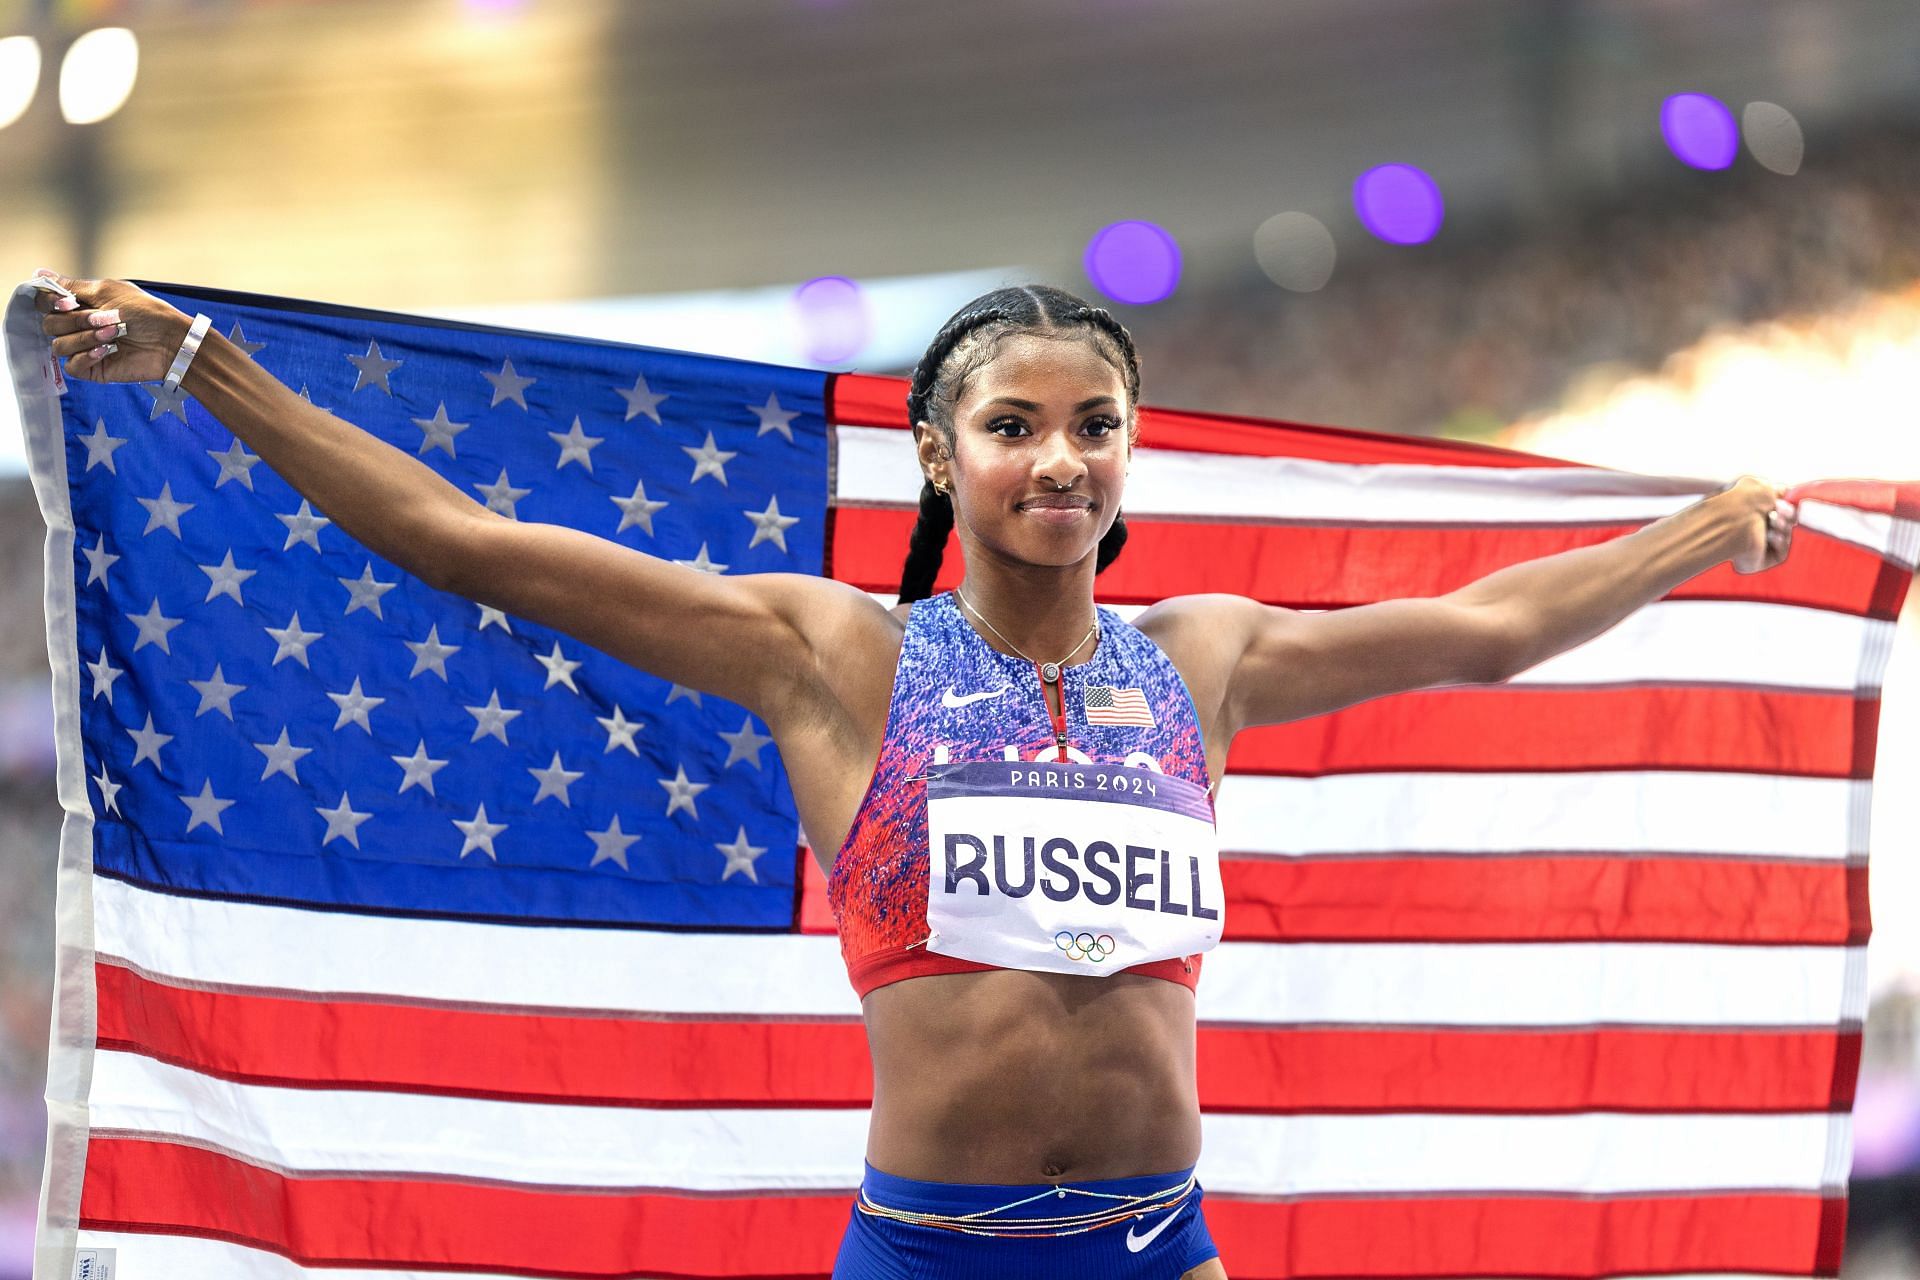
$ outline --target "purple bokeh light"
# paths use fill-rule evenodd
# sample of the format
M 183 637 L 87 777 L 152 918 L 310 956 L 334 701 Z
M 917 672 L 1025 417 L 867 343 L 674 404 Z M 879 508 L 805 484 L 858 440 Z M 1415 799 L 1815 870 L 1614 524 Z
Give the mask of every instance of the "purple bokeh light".
M 865 348 L 872 335 L 872 320 L 865 293 L 856 282 L 842 275 L 813 278 L 799 286 L 794 292 L 793 303 L 801 330 L 806 358 L 814 364 L 839 364 L 851 361 Z
M 1704 170 L 1720 170 L 1730 167 L 1737 153 L 1740 135 L 1734 116 L 1728 107 L 1717 99 L 1706 94 L 1684 93 L 1670 96 L 1663 103 L 1660 115 L 1660 127 L 1666 143 L 1675 156 L 1689 166 Z
M 1408 245 L 1425 243 L 1436 235 L 1444 218 L 1444 201 L 1438 185 L 1426 172 L 1407 164 L 1386 164 L 1365 171 L 1354 181 L 1353 198 L 1356 215 L 1368 232 L 1389 243 Z
M 1111 300 L 1132 304 L 1152 304 L 1172 295 L 1181 276 L 1182 260 L 1178 244 L 1168 231 L 1151 222 L 1132 220 L 1113 223 L 1100 229 L 1089 241 L 1084 254 L 1084 268 L 1091 282 Z

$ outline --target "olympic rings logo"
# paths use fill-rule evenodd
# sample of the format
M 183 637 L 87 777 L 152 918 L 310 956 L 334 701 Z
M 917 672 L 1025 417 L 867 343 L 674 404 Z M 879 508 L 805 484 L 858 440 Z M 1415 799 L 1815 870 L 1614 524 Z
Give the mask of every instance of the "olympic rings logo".
M 1063 951 L 1071 961 L 1088 960 L 1096 964 L 1101 963 L 1115 951 L 1115 941 L 1111 935 L 1103 933 L 1097 936 L 1086 932 L 1075 933 L 1063 930 L 1054 936 L 1056 948 Z

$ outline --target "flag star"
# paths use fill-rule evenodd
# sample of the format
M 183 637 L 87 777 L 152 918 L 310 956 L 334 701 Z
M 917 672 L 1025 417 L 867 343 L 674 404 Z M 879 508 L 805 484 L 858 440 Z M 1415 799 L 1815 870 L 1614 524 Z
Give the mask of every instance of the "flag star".
M 668 791 L 669 799 L 666 815 L 670 816 L 678 809 L 685 808 L 696 821 L 699 817 L 695 800 L 700 793 L 709 788 L 712 784 L 691 782 L 687 777 L 683 763 L 677 767 L 677 776 L 673 779 L 659 779 L 659 784 Z
M 786 529 L 799 522 L 800 518 L 782 515 L 778 509 L 777 495 L 772 495 L 767 509 L 761 512 L 745 511 L 741 514 L 754 523 L 756 531 L 748 546 L 749 550 L 765 541 L 774 542 L 783 553 L 789 551 L 784 537 Z
M 90 585 L 97 580 L 105 583 L 108 569 L 122 557 L 105 551 L 105 537 L 104 532 L 99 535 L 96 547 L 91 549 L 81 548 L 88 561 L 89 573 L 85 585 Z
M 730 566 L 726 564 L 713 562 L 709 558 L 707 543 L 703 541 L 696 557 L 688 560 L 674 560 L 675 564 L 690 568 L 700 572 L 717 575 L 721 574 Z
M 240 322 L 236 321 L 232 326 L 227 336 L 230 341 L 250 357 L 262 349 L 267 344 L 263 342 L 248 341 L 245 336 Z
M 507 472 L 503 467 L 497 480 L 489 485 L 476 484 L 471 486 L 487 497 L 486 507 L 511 519 L 517 519 L 515 504 L 530 493 L 530 489 L 512 487 L 509 481 Z
M 189 834 L 199 825 L 210 825 L 218 834 L 225 835 L 220 814 L 236 802 L 232 800 L 223 800 L 213 794 L 210 779 L 203 783 L 202 791 L 196 796 L 182 794 L 177 797 L 190 808 L 190 818 L 186 829 Z
M 85 663 L 93 678 L 93 691 L 96 699 L 104 695 L 112 706 L 112 687 L 115 680 L 124 674 L 124 670 L 112 666 L 107 659 L 105 646 L 102 645 L 98 661 Z
M 475 848 L 481 848 L 491 860 L 498 861 L 492 843 L 493 837 L 507 829 L 507 824 L 488 822 L 483 802 L 472 820 L 465 821 L 453 819 L 454 824 L 462 831 L 465 839 L 459 855 L 462 859 Z
M 657 407 L 668 395 L 652 393 L 644 375 L 639 374 L 632 389 L 614 388 L 615 392 L 625 399 L 627 406 L 624 422 L 642 414 L 649 416 L 658 426 L 662 421 Z
M 273 743 L 253 743 L 255 747 L 266 755 L 268 764 L 260 777 L 261 782 L 275 773 L 283 773 L 297 784 L 299 783 L 296 766 L 299 759 L 312 752 L 313 748 L 295 747 L 290 742 L 287 729 L 284 725 L 277 741 Z
M 323 637 L 324 633 L 304 631 L 300 625 L 297 610 L 285 628 L 264 628 L 279 646 L 270 665 L 277 665 L 282 660 L 290 656 L 296 658 L 303 667 L 310 667 L 306 651 L 311 642 Z
M 705 475 L 715 475 L 724 486 L 728 485 L 723 465 L 739 455 L 737 451 L 722 451 L 717 448 L 712 432 L 708 431 L 704 444 L 700 447 L 681 446 L 682 450 L 694 459 L 696 465 L 690 483 L 696 482 Z
M 316 812 L 327 819 L 326 831 L 322 838 L 323 847 L 332 839 L 343 838 L 356 849 L 360 848 L 357 834 L 358 826 L 372 817 L 372 813 L 351 810 L 348 792 L 344 790 L 335 808 L 330 810 L 315 805 Z
M 764 406 L 746 406 L 761 419 L 756 438 L 776 430 L 791 443 L 794 439 L 790 424 L 793 418 L 800 416 L 798 411 L 782 409 L 775 394 L 770 394 Z
M 235 567 L 232 553 L 229 548 L 221 565 L 197 565 L 201 570 L 209 575 L 210 587 L 203 603 L 211 602 L 217 595 L 225 594 L 241 605 L 246 605 L 240 590 L 243 583 L 259 571 L 250 569 L 244 570 Z
M 153 499 L 135 498 L 149 512 L 149 519 L 143 531 L 143 537 L 160 528 L 165 528 L 177 538 L 181 537 L 178 521 L 180 516 L 198 505 L 179 503 L 171 496 L 170 481 L 164 483 L 161 495 Z
M 497 688 L 492 691 L 488 704 L 484 706 L 466 706 L 466 710 L 476 718 L 476 727 L 469 742 L 476 742 L 483 736 L 492 736 L 509 746 L 505 725 L 521 714 L 521 710 L 501 708 Z
M 481 614 L 481 620 L 475 631 L 484 631 L 489 625 L 497 625 L 509 634 L 513 634 L 509 619 L 502 610 L 483 604 L 478 604 Z
M 696 706 L 702 706 L 702 695 L 698 690 L 675 683 L 671 685 L 670 691 L 666 700 L 666 705 L 670 705 L 677 700 L 684 698 L 692 700 Z
M 169 632 L 183 623 L 184 619 L 166 617 L 161 613 L 156 596 L 153 600 L 148 613 L 144 615 L 124 614 L 138 629 L 138 638 L 133 649 L 136 653 L 150 643 L 158 644 L 162 650 L 170 655 Z
M 250 471 L 262 458 L 248 452 L 240 439 L 235 438 L 227 450 L 205 450 L 207 454 L 220 462 L 220 472 L 213 487 L 217 489 L 230 480 L 238 480 L 251 491 L 254 487 Z
M 97 465 L 103 465 L 112 473 L 117 474 L 117 468 L 113 458 L 114 451 L 129 442 L 127 438 L 113 437 L 107 432 L 103 418 L 97 418 L 93 435 L 77 437 L 86 446 L 88 457 L 84 471 L 90 471 Z
M 409 674 L 409 679 L 431 669 L 445 681 L 448 677 L 445 665 L 446 658 L 459 651 L 461 647 L 442 644 L 437 636 L 437 622 L 430 627 L 429 635 L 424 641 L 416 642 L 409 641 L 403 642 L 415 656 L 415 663 Z
M 289 550 L 298 542 L 305 542 L 317 552 L 321 549 L 317 539 L 318 530 L 332 523 L 330 519 L 314 514 L 309 502 L 303 498 L 298 512 L 292 515 L 276 513 L 276 518 L 286 525 L 289 532 L 282 549 Z
M 327 692 L 327 696 L 339 706 L 340 713 L 333 726 L 334 730 L 338 731 L 350 722 L 357 723 L 371 735 L 371 729 L 367 712 L 385 702 L 385 698 L 369 696 L 363 693 L 360 679 L 357 675 L 351 688 L 346 694 Z
M 622 510 L 622 519 L 615 533 L 621 532 L 632 525 L 640 525 L 650 537 L 655 533 L 652 522 L 652 515 L 669 504 L 664 501 L 648 500 L 642 481 L 636 481 L 634 492 L 630 497 L 623 498 L 612 494 L 608 498 Z
M 640 729 L 644 727 L 643 723 L 626 720 L 620 707 L 615 705 L 613 717 L 596 717 L 597 721 L 608 734 L 608 742 L 602 753 L 610 752 L 617 746 L 622 746 L 637 757 L 639 753 L 632 737 Z
M 508 400 L 515 402 L 524 410 L 529 409 L 523 392 L 539 379 L 518 375 L 510 359 L 505 359 L 501 370 L 497 373 L 482 371 L 482 375 L 492 385 L 493 394 L 489 407 L 494 407 Z
M 715 843 L 715 847 L 726 857 L 726 864 L 720 878 L 724 881 L 737 871 L 744 871 L 749 879 L 758 883 L 754 865 L 755 860 L 766 852 L 766 847 L 751 846 L 748 842 L 742 825 L 732 845 Z
M 583 664 L 578 660 L 568 660 L 563 656 L 557 640 L 550 655 L 534 655 L 535 659 L 546 669 L 547 677 L 543 689 L 552 687 L 556 683 L 562 683 L 576 694 L 580 692 L 573 680 L 572 673 Z
M 604 437 L 592 437 L 584 434 L 580 418 L 576 415 L 568 433 L 548 432 L 550 439 L 561 446 L 561 454 L 556 466 L 556 470 L 563 468 L 570 461 L 579 461 L 590 474 L 593 470 L 590 455 L 591 449 L 604 442 Z
M 216 664 L 212 677 L 205 681 L 187 681 L 200 694 L 201 700 L 195 714 L 197 718 L 211 709 L 218 709 L 232 722 L 233 716 L 231 701 L 235 695 L 247 687 L 226 682 L 220 664 Z
M 638 834 L 627 835 L 621 829 L 617 813 L 608 828 L 598 832 L 590 831 L 586 833 L 594 842 L 596 851 L 589 867 L 596 866 L 605 861 L 616 861 L 623 870 L 630 870 L 626 855 L 627 848 L 641 838 Z
M 184 406 L 187 395 L 182 387 L 169 388 L 162 382 L 141 384 L 155 400 L 150 410 L 149 422 L 167 414 L 175 415 L 183 424 L 187 422 Z
M 338 578 L 339 583 L 348 589 L 351 598 L 344 614 L 349 615 L 363 607 L 369 609 L 378 618 L 384 620 L 380 600 L 383 595 L 397 586 L 398 582 L 380 582 L 374 579 L 370 561 L 363 567 L 363 573 L 359 579 Z
M 425 433 L 417 452 L 419 456 L 434 448 L 438 448 L 457 459 L 454 440 L 457 435 L 470 427 L 470 423 L 453 422 L 448 418 L 444 400 L 438 404 L 433 418 L 412 418 L 413 424 Z
M 118 813 L 117 802 L 117 792 L 122 788 L 122 784 L 111 783 L 103 764 L 100 774 L 94 775 L 92 779 L 100 790 L 104 809 L 107 813 Z
M 540 782 L 539 791 L 532 803 L 536 805 L 542 800 L 550 796 L 557 796 L 565 807 L 571 808 L 568 787 L 584 776 L 584 772 L 566 770 L 557 751 L 553 754 L 551 763 L 545 768 L 528 768 L 528 772 Z
M 358 375 L 352 391 L 356 392 L 366 386 L 376 386 L 391 397 L 392 391 L 388 379 L 390 373 L 404 362 L 384 358 L 376 341 L 370 341 L 368 352 L 361 356 L 347 355 L 347 359 L 357 367 Z
M 433 779 L 434 774 L 447 765 L 449 761 L 432 759 L 427 755 L 423 737 L 412 756 L 391 756 L 393 760 L 404 769 L 404 777 L 396 794 L 402 794 L 413 785 L 419 785 L 430 795 L 435 794 Z
M 751 716 L 744 718 L 740 731 L 733 733 L 722 732 L 718 734 L 729 747 L 729 755 L 722 767 L 723 771 L 737 761 L 746 760 L 757 770 L 762 767 L 758 752 L 774 740 L 769 736 L 759 734 L 753 729 Z
M 152 714 L 148 712 L 144 729 L 128 729 L 136 744 L 136 755 L 130 767 L 135 767 L 144 759 L 151 760 L 157 770 L 164 768 L 160 756 L 160 749 L 173 740 L 175 735 L 160 733 L 154 729 Z

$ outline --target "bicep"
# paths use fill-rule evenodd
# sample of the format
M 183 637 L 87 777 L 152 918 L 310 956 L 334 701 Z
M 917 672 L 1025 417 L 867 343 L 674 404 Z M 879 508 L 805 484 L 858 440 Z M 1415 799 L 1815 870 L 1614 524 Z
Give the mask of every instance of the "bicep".
M 1317 614 L 1252 603 L 1245 627 L 1246 644 L 1234 666 L 1229 695 L 1237 727 L 1279 723 L 1329 712 L 1386 694 L 1450 685 L 1499 682 L 1509 674 L 1508 656 L 1515 650 L 1510 624 L 1497 610 L 1449 596 L 1391 599 Z
M 814 669 L 814 654 L 830 652 L 835 618 L 850 607 L 846 585 L 802 574 L 716 575 L 695 570 L 567 526 L 513 520 L 488 512 L 461 529 L 457 568 L 446 588 L 464 597 L 560 631 L 650 674 L 736 702 L 768 719 Z M 853 593 L 874 610 L 881 607 L 862 593 Z

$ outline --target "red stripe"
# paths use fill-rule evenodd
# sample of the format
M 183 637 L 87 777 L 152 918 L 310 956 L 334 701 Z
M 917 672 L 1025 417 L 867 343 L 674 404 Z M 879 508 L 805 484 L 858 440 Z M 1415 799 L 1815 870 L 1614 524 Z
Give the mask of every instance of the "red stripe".
M 1809 777 L 1870 779 L 1872 758 L 1861 759 L 1855 724 L 1877 721 L 1878 694 L 1856 698 L 1851 692 L 1793 692 L 1691 685 L 1573 689 L 1504 684 L 1410 691 L 1287 723 L 1245 729 L 1232 741 L 1229 772 L 1304 777 L 1384 771 L 1445 771 L 1546 772 L 1612 770 L 1746 771 Z
M 551 1102 L 660 1107 L 866 1107 L 872 1098 L 869 1061 L 860 1024 L 586 1018 L 289 998 L 277 995 L 180 989 L 110 965 L 99 965 L 99 1047 L 134 1052 L 229 1080 L 285 1087 L 337 1087 Z M 1851 1101 L 1859 1036 L 1821 1029 L 1783 1031 L 1589 1028 L 1532 1031 L 1416 1028 L 1249 1028 L 1203 1025 L 1198 1030 L 1200 1099 L 1208 1111 L 1292 1113 L 1427 1110 L 1506 1112 L 1591 1110 L 1764 1112 L 1825 1110 Z
M 826 1277 L 850 1212 L 850 1194 L 700 1196 L 555 1192 L 409 1179 L 290 1178 L 222 1155 L 175 1144 L 98 1136 L 91 1142 L 81 1210 L 82 1229 L 178 1234 L 221 1239 L 262 1248 L 307 1265 L 498 1271 L 568 1277 Z M 1234 1280 L 1307 1277 L 1588 1276 L 1681 1271 L 1834 1274 L 1839 1261 L 1845 1202 L 1808 1193 L 1762 1192 L 1707 1195 L 1357 1197 L 1278 1202 L 1207 1194 L 1204 1214 Z
M 1387 463 L 1497 467 L 1579 467 L 1583 464 L 1477 443 L 1145 406 L 1139 407 L 1140 445 L 1147 447 L 1253 456 L 1285 456 L 1346 463 Z M 840 425 L 907 429 L 906 378 L 841 373 L 830 378 L 826 394 L 827 421 Z
M 1221 862 L 1228 940 L 1272 942 L 1679 942 L 1763 945 L 1860 945 L 1868 938 L 1867 866 L 1796 859 L 1754 859 L 1719 856 L 1496 855 L 1274 858 L 1228 855 Z M 808 856 L 803 873 L 800 924 L 804 933 L 835 933 L 819 868 Z
M 1390 598 L 1444 594 L 1508 565 L 1578 547 L 1607 542 L 1644 526 L 1631 524 L 1560 527 L 1504 526 L 1401 527 L 1219 523 L 1142 518 L 1129 517 L 1126 551 L 1096 580 L 1097 597 L 1108 603 L 1148 603 L 1184 593 L 1228 592 L 1294 608 L 1332 608 Z M 1704 572 L 1669 592 L 1663 599 L 1742 600 L 1792 604 L 1858 614 L 1863 601 L 1873 602 L 1863 615 L 1890 620 L 1897 615 L 1899 599 L 1882 578 L 1889 561 L 1859 546 L 1801 527 L 1788 561 L 1762 574 L 1740 575 L 1726 564 Z M 877 593 L 897 591 L 915 514 L 910 508 L 836 507 L 831 576 Z M 934 590 L 957 586 L 964 565 L 956 542 L 950 541 Z

